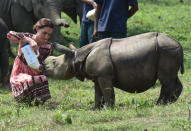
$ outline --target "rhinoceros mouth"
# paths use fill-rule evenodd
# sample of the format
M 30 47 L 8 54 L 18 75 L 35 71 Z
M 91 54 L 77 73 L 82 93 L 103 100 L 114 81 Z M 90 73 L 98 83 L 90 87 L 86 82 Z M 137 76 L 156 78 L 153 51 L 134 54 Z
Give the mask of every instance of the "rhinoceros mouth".
M 46 67 L 44 62 L 42 62 L 42 64 L 41 69 L 43 74 L 47 73 L 46 72 Z

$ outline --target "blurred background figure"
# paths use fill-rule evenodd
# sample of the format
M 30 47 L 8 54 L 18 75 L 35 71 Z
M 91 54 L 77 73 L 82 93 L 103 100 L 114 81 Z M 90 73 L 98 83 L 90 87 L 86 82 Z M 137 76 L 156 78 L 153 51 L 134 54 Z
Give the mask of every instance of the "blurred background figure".
M 91 10 L 97 7 L 97 4 L 92 0 L 82 0 L 80 1 L 84 2 L 83 7 L 83 14 L 81 26 L 81 30 L 80 37 L 79 46 L 81 47 L 87 44 L 94 42 L 93 34 L 94 28 L 94 21 L 91 20 L 86 17 L 87 13 Z
M 94 34 L 94 38 L 99 40 L 102 39 L 110 37 L 117 38 L 123 38 L 127 36 L 127 20 L 131 17 L 137 12 L 138 8 L 138 1 L 136 0 L 95 0 L 95 1 L 97 4 L 97 6 L 95 14 Z

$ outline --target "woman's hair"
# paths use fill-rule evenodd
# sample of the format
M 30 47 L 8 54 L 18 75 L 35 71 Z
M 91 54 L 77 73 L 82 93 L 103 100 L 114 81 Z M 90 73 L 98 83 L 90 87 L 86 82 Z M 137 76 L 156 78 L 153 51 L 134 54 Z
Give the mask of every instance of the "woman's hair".
M 50 19 L 46 18 L 41 18 L 41 19 L 36 22 L 37 23 L 33 26 L 33 30 L 36 34 L 37 32 L 37 30 L 35 29 L 39 28 L 40 29 L 45 27 L 49 27 L 53 29 L 54 27 L 53 23 Z

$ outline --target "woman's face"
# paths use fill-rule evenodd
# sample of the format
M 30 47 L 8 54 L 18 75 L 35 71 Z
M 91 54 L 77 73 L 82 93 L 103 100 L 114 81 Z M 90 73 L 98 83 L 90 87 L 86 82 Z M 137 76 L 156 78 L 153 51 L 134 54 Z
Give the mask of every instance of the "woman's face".
M 47 41 L 50 37 L 53 31 L 53 29 L 49 27 L 45 27 L 43 28 L 37 29 L 36 38 L 37 41 L 41 43 L 39 44 L 42 44 L 46 42 L 47 42 Z

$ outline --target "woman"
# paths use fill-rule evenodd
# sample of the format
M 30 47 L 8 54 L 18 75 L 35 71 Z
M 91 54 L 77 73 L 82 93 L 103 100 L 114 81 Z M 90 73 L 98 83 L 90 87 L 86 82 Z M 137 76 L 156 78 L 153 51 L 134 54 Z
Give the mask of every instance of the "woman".
M 40 64 L 50 55 L 52 54 L 52 46 L 48 41 L 48 40 L 52 33 L 54 27 L 52 22 L 49 19 L 45 18 L 41 18 L 33 27 L 33 31 L 34 29 L 35 34 L 25 33 L 21 33 L 10 31 L 7 35 L 8 39 L 11 41 L 15 43 L 19 43 L 18 55 L 15 59 L 10 79 L 10 83 L 11 85 L 14 98 L 19 102 L 30 102 L 28 103 L 34 102 L 36 106 L 37 105 L 42 102 L 43 103 L 51 97 L 50 92 L 48 86 L 48 82 L 46 76 L 42 74 L 41 69 L 37 70 L 33 69 L 27 65 L 27 63 L 21 51 L 21 48 L 24 43 L 29 43 L 32 48 L 35 52 L 39 51 L 39 54 L 38 59 Z

